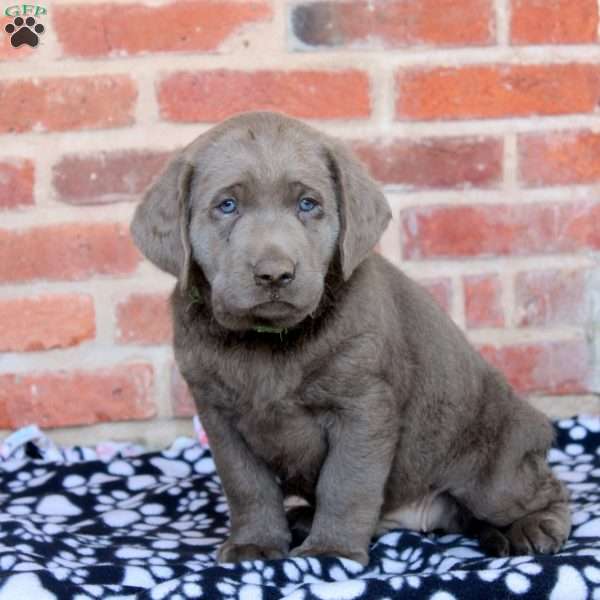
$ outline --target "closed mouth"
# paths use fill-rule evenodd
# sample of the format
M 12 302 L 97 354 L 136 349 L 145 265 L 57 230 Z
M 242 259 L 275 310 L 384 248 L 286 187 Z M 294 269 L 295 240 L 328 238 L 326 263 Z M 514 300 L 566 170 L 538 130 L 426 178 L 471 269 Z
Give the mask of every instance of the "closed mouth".
M 279 316 L 285 316 L 295 309 L 294 305 L 288 302 L 280 301 L 271 301 L 267 302 L 261 303 L 251 309 L 252 314 L 259 317 L 276 318 Z

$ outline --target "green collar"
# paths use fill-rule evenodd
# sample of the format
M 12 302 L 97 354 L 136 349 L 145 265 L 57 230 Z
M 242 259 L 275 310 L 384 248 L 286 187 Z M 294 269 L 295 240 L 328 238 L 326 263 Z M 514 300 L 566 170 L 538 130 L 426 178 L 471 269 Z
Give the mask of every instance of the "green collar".
M 202 300 L 200 292 L 197 287 L 193 286 L 189 291 L 188 294 L 191 301 L 187 307 L 188 313 L 192 307 L 196 304 L 201 304 Z
M 287 334 L 287 328 L 281 328 L 266 326 L 259 325 L 255 327 L 254 326 L 253 331 L 260 333 L 278 334 L 281 340 L 283 336 Z M 193 305 L 201 303 L 201 295 L 199 289 L 194 286 L 190 288 L 188 293 L 191 301 L 187 309 L 189 312 Z
M 267 326 L 257 326 L 253 328 L 253 330 L 260 333 L 278 333 L 280 334 L 286 331 L 286 329 Z
M 287 328 L 281 328 L 266 326 L 259 326 L 261 325 L 254 327 L 253 330 L 259 333 L 273 333 L 278 334 L 281 336 L 287 333 Z

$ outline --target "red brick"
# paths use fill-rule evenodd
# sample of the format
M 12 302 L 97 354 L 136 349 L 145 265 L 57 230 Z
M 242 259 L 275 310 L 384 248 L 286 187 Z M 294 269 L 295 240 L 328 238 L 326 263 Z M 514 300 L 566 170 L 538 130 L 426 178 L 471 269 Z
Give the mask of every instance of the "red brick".
M 527 393 L 568 394 L 584 393 L 589 391 L 586 381 L 588 376 L 587 368 L 588 360 L 587 348 L 584 342 L 580 341 L 535 343 L 500 347 L 488 346 L 481 346 L 480 351 L 486 359 L 499 369 L 504 372 L 510 382 L 518 391 Z
M 163 344 L 170 343 L 172 339 L 172 324 L 168 298 L 167 294 L 133 294 L 117 306 L 118 341 L 122 343 L 147 344 Z
M 53 171 L 53 182 L 59 200 L 72 204 L 101 204 L 122 201 L 138 200 L 140 195 L 161 170 L 170 154 L 165 152 L 158 152 L 129 150 L 130 151 L 104 152 L 90 156 L 71 155 L 62 158 Z
M 515 287 L 517 322 L 519 326 L 543 326 L 567 324 L 582 324 L 585 320 L 585 272 L 581 270 L 545 270 L 519 273 L 516 278 Z
M 85 57 L 118 56 L 156 52 L 174 52 L 213 51 L 218 49 L 221 43 L 244 26 L 259 21 L 265 21 L 273 15 L 269 3 L 256 1 L 244 2 L 189 0 L 185 2 L 172 2 L 155 6 L 133 3 L 116 6 L 112 4 L 56 6 L 53 10 L 53 24 L 64 55 Z
M 134 108 L 137 96 L 137 89 L 131 78 L 125 75 L 94 75 L 96 76 L 36 79 L 0 80 L 0 133 L 18 133 L 30 131 L 59 131 L 83 129 L 93 129 L 124 126 L 133 123 Z
M 518 255 L 565 252 L 600 249 L 600 203 L 582 203 L 544 203 L 513 205 L 432 206 L 406 209 L 402 212 L 403 252 L 405 257 L 411 259 L 436 258 L 453 258 L 475 256 Z
M 520 164 L 519 169 L 521 181 L 529 186 L 578 184 L 595 183 L 600 182 L 600 134 L 589 131 L 570 131 L 539 134 L 526 134 L 519 136 L 518 143 Z
M 153 368 L 147 364 L 130 364 L 94 371 L 66 371 L 25 374 L 9 374 L 0 376 L 0 428 L 15 428 L 34 422 L 43 427 L 61 427 L 90 424 L 109 421 L 148 419 L 156 414 L 153 396 Z
M 19 282 L 39 279 L 62 280 L 81 280 L 97 275 L 122 275 L 132 273 L 136 268 L 141 257 L 134 245 L 125 226 L 112 223 L 71 223 L 20 230 L 0 229 L 0 282 Z
M 197 412 L 190 390 L 176 366 L 174 365 L 172 369 L 171 382 L 171 395 L 174 415 L 177 417 L 189 417 L 195 415 Z
M 5 160 L 0 163 L 0 210 L 5 209 L 10 209 L 22 206 L 28 206 L 34 204 L 33 190 L 34 180 L 34 165 L 32 161 L 28 160 Z
M 463 278 L 465 298 L 465 305 L 466 323 L 468 328 L 495 327 L 504 327 L 504 314 L 501 301 L 502 287 L 499 277 L 495 275 L 483 274 L 485 275 L 466 276 Z
M 95 321 L 94 304 L 91 296 L 75 294 L 62 294 L 64 295 L 43 296 L 0 300 L 0 351 L 32 351 L 75 346 L 86 340 L 95 338 Z
M 428 279 L 418 280 L 418 283 L 424 287 L 434 298 L 443 309 L 445 312 L 449 313 L 451 309 L 452 295 L 452 283 L 450 279 L 446 278 L 440 278 L 436 279 Z
M 396 113 L 397 119 L 418 120 L 487 118 L 494 118 L 577 113 L 592 113 L 600 100 L 600 69 L 597 65 L 585 64 L 555 64 L 551 65 L 513 65 L 467 66 L 455 68 L 425 68 L 399 71 L 396 78 L 397 88 Z
M 366 73 L 354 70 L 340 71 L 262 71 L 248 72 L 224 70 L 198 72 L 177 72 L 160 81 L 158 92 L 161 115 L 163 119 L 182 122 L 204 121 L 209 122 L 218 121 L 240 112 L 251 110 L 277 110 L 299 118 L 334 119 L 364 118 L 370 115 L 369 81 Z
M 366 163 L 374 177 L 384 184 L 403 185 L 411 189 L 480 187 L 485 188 L 497 187 L 502 177 L 503 141 L 495 138 L 430 138 L 417 141 L 406 140 L 378 141 L 362 141 L 354 144 L 354 148 L 358 156 Z
M 511 39 L 513 44 L 562 44 L 595 42 L 597 38 L 598 16 L 598 5 L 596 0 L 513 0 L 511 8 Z
M 300 4 L 293 8 L 291 18 L 293 32 L 299 41 L 308 46 L 324 46 L 328 47 L 355 46 L 362 48 L 398 48 L 415 45 L 452 46 L 487 45 L 494 42 L 494 18 L 492 2 L 487 0 L 380 0 L 375 4 L 364 1 L 339 2 L 325 1 Z

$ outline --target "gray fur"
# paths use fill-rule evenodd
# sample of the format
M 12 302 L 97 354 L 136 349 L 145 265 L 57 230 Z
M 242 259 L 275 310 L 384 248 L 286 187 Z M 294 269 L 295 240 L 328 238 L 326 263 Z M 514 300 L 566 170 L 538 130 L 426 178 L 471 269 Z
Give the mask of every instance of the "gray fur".
M 296 120 L 272 113 L 247 113 L 212 128 L 176 156 L 139 205 L 131 227 L 135 241 L 150 261 L 180 278 L 172 297 L 175 359 L 192 392 L 209 440 L 231 511 L 231 535 L 218 554 L 221 562 L 290 555 L 291 533 L 284 509 L 285 495 L 303 496 L 314 511 L 308 536 L 292 555 L 337 555 L 367 563 L 369 540 L 387 524 L 421 523 L 475 533 L 492 553 L 555 552 L 571 530 L 566 490 L 551 473 L 544 459 L 552 439 L 552 427 L 543 415 L 515 395 L 501 374 L 486 363 L 425 291 L 372 250 L 391 216 L 383 195 L 358 162 L 339 142 Z M 322 209 L 307 217 L 295 204 L 304 193 L 318 200 Z M 239 201 L 240 214 L 224 216 L 217 207 L 222 198 L 232 195 Z M 265 284 L 264 272 L 291 273 L 283 285 Z M 414 520 L 410 507 L 434 506 L 430 515 Z

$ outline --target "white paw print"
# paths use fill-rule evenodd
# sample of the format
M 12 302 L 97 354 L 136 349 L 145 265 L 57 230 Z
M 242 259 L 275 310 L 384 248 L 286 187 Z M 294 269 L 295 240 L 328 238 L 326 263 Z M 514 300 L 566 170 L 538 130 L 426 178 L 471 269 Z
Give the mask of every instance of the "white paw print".
M 63 480 L 63 486 L 65 490 L 76 495 L 81 496 L 85 495 L 87 493 L 100 494 L 100 488 L 96 487 L 88 488 L 88 481 L 82 476 L 75 474 L 67 475 Z
M 215 551 L 215 555 L 197 553 L 193 554 L 192 558 L 184 563 L 184 566 L 191 571 L 197 571 L 202 570 L 209 566 L 213 566 L 215 562 L 216 554 Z
M 41 543 L 51 543 L 54 539 L 55 529 L 56 525 L 50 524 L 42 525 L 43 529 L 38 528 L 35 524 L 27 521 L 22 521 L 22 527 L 17 528 L 14 532 L 14 535 L 20 539 L 26 541 L 32 540 Z
M 260 598 L 263 590 L 254 583 L 247 582 L 241 583 L 238 581 L 225 577 L 216 585 L 221 597 L 225 600 L 231 600 L 241 598 Z M 238 564 L 242 566 L 248 564 L 252 564 L 248 561 L 246 561 Z M 262 561 L 252 561 L 259 564 L 258 568 L 263 565 Z M 257 572 L 258 578 L 260 580 L 260 576 Z
M 175 576 L 172 568 L 168 566 L 168 561 L 173 561 L 179 559 L 179 553 L 171 551 L 157 551 L 141 546 L 125 546 L 116 551 L 115 557 L 125 560 L 127 565 L 132 566 L 138 566 L 149 570 L 157 579 L 169 579 Z
M 42 484 L 55 475 L 51 472 L 50 473 L 45 469 L 41 468 L 33 469 L 33 472 L 25 471 L 21 471 L 17 473 L 16 478 L 9 482 L 8 485 L 12 493 L 17 493 L 22 492 L 32 487 L 36 487 Z
M 83 566 L 76 555 L 68 551 L 62 551 L 47 563 L 47 569 L 52 572 L 53 576 L 62 581 L 68 580 L 76 584 L 81 584 L 85 583 L 86 579 L 89 575 L 89 571 Z
M 177 509 L 178 512 L 183 512 L 188 511 L 193 514 L 198 512 L 197 511 L 201 508 L 207 505 L 209 502 L 208 492 L 204 491 L 191 490 L 186 496 L 181 497 L 178 504 Z
M 171 600 L 184 600 L 203 597 L 202 578 L 199 574 L 189 574 L 184 577 L 164 582 L 154 587 L 150 593 L 150 598 L 158 600 L 159 599 L 168 598 Z
M 99 494 L 96 499 L 98 503 L 93 508 L 98 512 L 105 512 L 117 508 L 130 509 L 139 507 L 143 502 L 144 498 L 144 494 L 138 494 L 134 496 L 131 496 L 126 492 L 122 490 L 115 490 L 109 493 Z
M 160 479 L 162 481 L 166 481 L 165 488 L 169 495 L 177 496 L 181 495 L 184 490 L 191 488 L 193 485 L 192 481 L 186 480 L 176 479 L 171 477 L 165 476 L 161 476 Z
M 530 587 L 530 577 L 537 575 L 542 572 L 542 566 L 534 561 L 533 557 L 527 557 L 505 558 L 495 559 L 489 562 L 488 569 L 477 571 L 479 578 L 487 582 L 493 582 L 500 578 L 504 578 L 505 585 L 513 592 L 519 594 L 526 593 Z
M 403 550 L 399 557 L 395 548 L 386 549 L 381 559 L 381 569 L 383 574 L 403 574 L 409 572 L 415 572 L 420 570 L 424 562 L 422 549 L 418 547 L 414 548 L 410 547 Z

